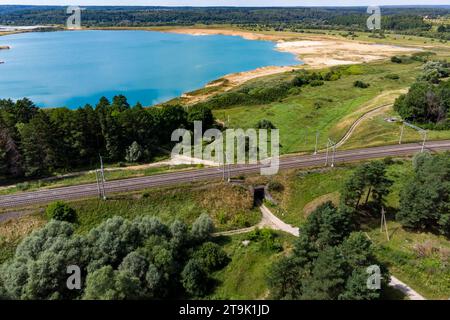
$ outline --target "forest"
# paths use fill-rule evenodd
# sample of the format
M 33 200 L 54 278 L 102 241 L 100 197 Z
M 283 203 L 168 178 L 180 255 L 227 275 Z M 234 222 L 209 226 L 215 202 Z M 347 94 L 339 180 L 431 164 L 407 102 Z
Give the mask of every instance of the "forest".
M 172 144 L 171 135 L 174 130 L 180 128 L 190 129 L 195 121 L 202 121 L 205 130 L 215 124 L 211 111 L 202 105 L 189 108 L 174 106 L 143 108 L 139 103 L 131 108 L 125 96 L 120 95 L 114 97 L 111 102 L 102 97 L 95 107 L 89 105 L 73 110 L 62 108 L 39 109 L 27 98 L 16 100 L 0 100 L 0 176 L 13 177 L 40 177 L 51 174 L 56 171 L 63 172 L 75 168 L 91 166 L 99 161 L 99 155 L 103 156 L 107 162 L 115 162 L 126 161 L 130 162 L 149 161 L 158 155 L 168 154 Z

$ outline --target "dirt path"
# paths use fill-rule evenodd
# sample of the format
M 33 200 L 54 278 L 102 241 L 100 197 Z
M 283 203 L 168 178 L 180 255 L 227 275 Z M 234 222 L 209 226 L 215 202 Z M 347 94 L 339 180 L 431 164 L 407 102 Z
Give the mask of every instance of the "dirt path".
M 269 228 L 275 230 L 283 231 L 298 237 L 299 235 L 299 228 L 292 227 L 292 226 L 285 223 L 273 214 L 272 215 L 271 211 L 263 204 L 259 207 L 262 214 L 262 218 L 260 222 L 256 225 L 251 227 L 235 230 L 223 232 L 213 234 L 213 236 L 227 236 L 247 233 L 252 231 L 258 228 Z
M 377 113 L 392 106 L 392 104 L 385 104 L 369 111 L 364 114 L 357 119 L 348 130 L 341 140 L 336 144 L 336 148 L 338 148 L 342 146 L 350 137 L 353 133 L 357 126 L 359 126 L 364 120 Z
M 402 292 L 410 299 L 408 300 L 426 300 L 423 296 L 418 293 L 406 284 L 401 281 L 395 277 L 391 276 L 389 285 Z

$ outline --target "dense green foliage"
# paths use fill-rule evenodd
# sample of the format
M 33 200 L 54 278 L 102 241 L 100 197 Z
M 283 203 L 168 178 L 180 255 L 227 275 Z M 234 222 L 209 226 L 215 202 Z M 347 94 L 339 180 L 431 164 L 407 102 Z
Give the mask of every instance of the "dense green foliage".
M 392 183 L 386 176 L 386 164 L 381 161 L 371 161 L 373 162 L 363 164 L 357 167 L 350 177 L 346 181 L 341 191 L 341 200 L 344 205 L 357 209 L 360 204 L 363 197 L 365 197 L 364 205 L 367 205 L 371 196 L 373 206 L 378 210 L 379 210 L 384 201 L 385 196 L 389 195 L 389 189 Z
M 56 170 L 63 171 L 78 167 L 96 164 L 100 153 L 109 162 L 126 160 L 132 162 L 151 159 L 162 152 L 162 148 L 170 148 L 172 131 L 179 128 L 192 128 L 195 120 L 202 121 L 205 130 L 212 126 L 214 121 L 211 111 L 202 105 L 187 109 L 180 106 L 170 106 L 150 108 L 144 108 L 139 104 L 131 108 L 125 97 L 119 94 L 110 102 L 105 98 L 101 98 L 95 108 L 89 105 L 73 110 L 65 108 L 39 109 L 28 99 L 22 99 L 15 102 L 11 100 L 0 100 L 0 157 L 1 161 L 0 176 L 45 176 Z
M 382 270 L 384 285 L 386 285 L 387 273 L 375 257 L 371 243 L 363 233 L 352 233 L 353 227 L 353 212 L 345 207 L 336 208 L 329 202 L 320 206 L 310 215 L 300 231 L 300 236 L 296 243 L 292 254 L 281 259 L 273 265 L 269 273 L 268 280 L 271 291 L 271 297 L 275 299 L 350 300 L 376 299 L 380 297 L 381 291 L 367 288 L 367 281 L 369 274 L 365 271 L 369 266 L 378 265 Z
M 46 214 L 49 219 L 54 219 L 54 220 L 70 222 L 75 222 L 77 217 L 76 215 L 76 211 L 68 205 L 66 203 L 59 201 L 58 201 L 48 205 L 46 209 Z
M 371 85 L 369 84 L 359 80 L 358 80 L 354 82 L 354 87 L 365 89 L 369 87 Z
M 400 204 L 399 211 L 396 218 L 406 227 L 421 230 L 425 229 L 434 230 L 446 235 L 450 235 L 450 154 L 445 154 L 432 156 L 427 153 L 418 154 L 414 159 L 414 175 L 405 185 L 400 195 Z
M 249 82 L 235 89 L 230 90 L 224 93 L 216 95 L 209 99 L 194 106 L 195 107 L 202 107 L 208 109 L 217 109 L 226 108 L 241 104 L 253 105 L 270 103 L 284 98 L 292 94 L 299 94 L 302 87 L 308 86 L 320 86 L 324 84 L 324 81 L 334 81 L 339 79 L 346 68 L 335 67 L 330 70 L 319 73 L 306 70 L 292 70 L 286 77 L 259 82 L 256 85 L 255 82 Z M 266 123 L 258 123 L 257 126 L 264 125 L 268 125 L 267 121 Z
M 446 129 L 448 125 L 449 112 L 450 108 L 450 82 L 444 80 L 437 85 L 424 81 L 419 81 L 412 85 L 407 94 L 400 96 L 396 101 L 393 108 L 407 121 L 417 124 L 422 125 L 426 128 L 435 129 Z
M 118 217 L 111 218 L 85 234 L 76 234 L 72 225 L 66 222 L 52 221 L 40 230 L 34 232 L 20 243 L 13 258 L 0 266 L 0 295 L 13 299 L 150 299 L 199 297 L 208 293 L 212 284 L 209 277 L 212 270 L 219 270 L 228 263 L 228 258 L 218 245 L 203 242 L 182 222 L 176 221 L 169 226 L 162 224 L 157 218 L 145 216 L 131 221 Z M 81 290 L 69 290 L 65 283 L 70 276 L 67 272 L 68 266 L 77 265 L 81 271 Z

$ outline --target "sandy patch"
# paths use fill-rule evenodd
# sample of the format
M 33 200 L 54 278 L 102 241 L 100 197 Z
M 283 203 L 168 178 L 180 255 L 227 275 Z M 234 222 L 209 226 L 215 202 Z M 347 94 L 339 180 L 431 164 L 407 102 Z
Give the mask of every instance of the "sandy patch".
M 298 41 L 278 41 L 276 46 L 278 50 L 295 54 L 310 67 L 315 68 L 326 67 L 345 64 L 351 64 L 364 63 L 389 58 L 395 55 L 404 54 L 419 51 L 421 49 L 408 48 L 389 45 L 363 43 L 361 42 L 345 40 L 319 40 L 315 41 L 309 40 L 302 40 Z

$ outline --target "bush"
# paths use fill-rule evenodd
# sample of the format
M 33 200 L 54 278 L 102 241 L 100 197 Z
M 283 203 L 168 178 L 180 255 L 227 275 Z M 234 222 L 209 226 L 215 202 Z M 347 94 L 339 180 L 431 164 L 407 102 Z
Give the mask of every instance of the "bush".
M 257 228 L 250 233 L 249 232 L 248 238 L 249 240 L 261 243 L 263 248 L 272 251 L 280 252 L 283 249 L 281 244 L 277 241 L 275 232 L 273 230 L 266 228 L 261 229 Z
M 225 252 L 220 246 L 215 243 L 211 242 L 206 242 L 194 253 L 194 258 L 201 262 L 206 269 L 210 271 L 216 271 L 221 269 L 227 265 L 230 259 Z
M 126 149 L 125 160 L 130 163 L 136 162 L 141 158 L 142 154 L 142 147 L 135 141 Z
M 320 80 L 313 80 L 310 82 L 310 86 L 313 87 L 322 86 L 324 83 L 324 81 Z
M 423 72 L 418 76 L 417 80 L 420 81 L 427 81 L 431 83 L 437 84 L 439 83 L 441 78 L 443 78 L 448 77 L 450 72 L 449 69 L 449 64 L 445 61 L 429 61 L 424 65 L 423 70 Z
M 46 212 L 47 217 L 50 219 L 61 221 L 71 222 L 71 223 L 76 221 L 76 211 L 65 203 L 63 202 L 58 201 L 53 203 L 52 203 L 47 207 Z
M 398 80 L 400 78 L 398 74 L 389 74 L 385 76 L 386 79 L 393 80 Z
M 206 239 L 210 237 L 210 236 L 214 231 L 214 226 L 213 222 L 210 217 L 206 214 L 201 214 L 195 221 L 192 226 L 192 228 L 191 233 L 194 239 L 201 241 Z
M 403 61 L 400 57 L 394 56 L 391 58 L 391 62 L 401 64 Z
M 256 128 L 259 129 L 276 129 L 275 125 L 270 121 L 265 119 L 263 119 L 259 121 L 258 122 L 256 125 Z
M 269 181 L 268 187 L 269 191 L 280 192 L 284 191 L 284 185 L 279 182 L 275 181 L 271 181 L 270 183 Z
M 209 277 L 207 272 L 204 268 L 202 263 L 196 259 L 191 259 L 186 265 L 181 274 L 181 281 L 183 286 L 187 293 L 191 294 L 193 296 L 198 297 L 202 296 L 206 294 L 208 290 Z
M 371 85 L 362 81 L 358 80 L 354 82 L 354 87 L 361 88 L 363 88 L 364 89 L 369 87 Z
M 340 79 L 341 77 L 341 76 L 340 72 L 334 71 L 335 70 L 325 73 L 324 77 L 323 75 L 323 80 L 328 81 L 335 81 Z

